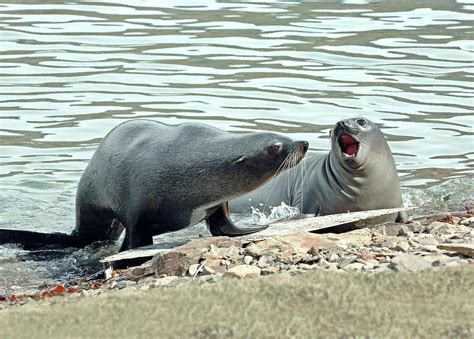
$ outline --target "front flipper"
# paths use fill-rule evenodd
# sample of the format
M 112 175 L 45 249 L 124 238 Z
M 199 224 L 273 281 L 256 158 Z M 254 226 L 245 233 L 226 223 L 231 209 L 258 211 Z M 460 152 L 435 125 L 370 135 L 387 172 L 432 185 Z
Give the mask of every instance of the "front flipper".
M 407 221 L 409 216 L 408 217 L 408 212 L 406 211 L 402 211 L 398 213 L 397 217 L 396 222 L 401 223 L 403 223 Z
M 219 206 L 207 219 L 206 217 L 206 222 L 212 235 L 215 236 L 227 236 L 231 237 L 236 236 L 240 236 L 257 232 L 266 229 L 268 226 L 255 227 L 242 229 L 233 224 L 229 217 L 228 202 L 226 202 Z

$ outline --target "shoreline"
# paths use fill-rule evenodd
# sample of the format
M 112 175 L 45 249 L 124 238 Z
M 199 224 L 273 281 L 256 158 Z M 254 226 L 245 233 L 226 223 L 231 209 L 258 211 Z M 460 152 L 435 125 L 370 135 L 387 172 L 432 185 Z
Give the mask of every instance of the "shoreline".
M 145 291 L 163 286 L 170 287 L 192 284 L 211 284 L 230 279 L 257 278 L 284 272 L 295 275 L 309 271 L 378 274 L 401 272 L 414 273 L 427 270 L 438 270 L 448 267 L 474 267 L 474 216 L 471 203 L 466 208 L 466 212 L 448 212 L 416 218 L 404 224 L 390 223 L 372 226 L 343 233 L 323 233 L 319 234 L 302 232 L 245 243 L 228 237 L 216 237 L 195 239 L 184 245 L 163 254 L 159 254 L 143 265 L 123 270 L 108 271 L 109 278 L 89 279 L 84 278 L 19 294 L 0 295 L 0 310 L 30 304 L 41 305 L 57 298 L 70 298 L 94 296 L 107 293 L 114 290 Z

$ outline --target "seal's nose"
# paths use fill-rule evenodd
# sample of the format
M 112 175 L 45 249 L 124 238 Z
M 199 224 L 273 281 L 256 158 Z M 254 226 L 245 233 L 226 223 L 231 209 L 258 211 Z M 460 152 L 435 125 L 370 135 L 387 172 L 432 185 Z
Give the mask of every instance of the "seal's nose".
M 343 129 L 348 129 L 350 127 L 348 123 L 344 120 L 342 120 L 337 123 L 338 127 L 342 128 Z
M 300 148 L 304 154 L 305 153 L 306 153 L 309 147 L 309 143 L 306 141 L 300 141 L 299 143 Z

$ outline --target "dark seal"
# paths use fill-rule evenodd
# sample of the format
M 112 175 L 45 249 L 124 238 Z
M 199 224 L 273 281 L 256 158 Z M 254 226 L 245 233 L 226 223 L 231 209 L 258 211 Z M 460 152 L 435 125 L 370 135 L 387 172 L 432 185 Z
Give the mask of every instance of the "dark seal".
M 318 215 L 324 215 L 367 210 L 402 207 L 402 200 L 397 172 L 392 154 L 384 136 L 376 124 L 364 118 L 353 118 L 338 122 L 331 133 L 331 149 L 329 153 L 323 156 L 308 157 L 292 169 L 277 177 L 258 189 L 231 201 L 229 205 L 231 212 L 249 213 L 253 207 L 263 210 L 279 205 L 283 202 L 289 206 L 298 207 L 303 214 Z M 402 221 L 406 219 L 406 211 L 395 215 L 391 215 L 379 221 Z
M 19 243 L 31 248 L 48 244 L 82 247 L 97 241 L 117 239 L 124 227 L 126 231 L 121 251 L 152 244 L 154 235 L 178 230 L 206 220 L 210 231 L 214 235 L 239 236 L 257 231 L 263 228 L 239 228 L 229 219 L 227 201 L 257 188 L 273 177 L 279 169 L 296 165 L 305 155 L 308 145 L 306 141 L 295 142 L 286 137 L 271 133 L 233 134 L 204 124 L 189 123 L 173 126 L 149 120 L 131 120 L 118 125 L 102 141 L 80 178 L 76 198 L 76 226 L 71 235 L 59 233 L 48 234 L 28 231 L 0 230 L 0 243 Z

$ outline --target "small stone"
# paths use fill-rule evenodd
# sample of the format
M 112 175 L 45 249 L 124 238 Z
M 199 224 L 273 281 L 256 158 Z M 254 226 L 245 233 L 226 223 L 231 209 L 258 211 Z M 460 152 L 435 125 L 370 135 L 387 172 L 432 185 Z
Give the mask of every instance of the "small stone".
M 279 261 L 285 263 L 290 263 L 292 260 L 293 256 L 291 251 L 285 250 L 287 251 L 278 252 L 275 257 L 277 261 Z
M 91 294 L 87 291 L 89 290 L 82 290 L 80 293 L 81 297 L 89 297 L 90 295 Z
M 300 263 L 299 265 L 298 263 L 298 268 L 305 270 L 314 270 L 319 268 L 319 266 L 315 264 L 309 265 L 311 264 Z
M 333 262 L 339 259 L 339 255 L 338 255 L 334 252 L 333 252 L 329 254 L 328 260 L 329 262 Z
M 195 277 L 198 273 L 198 269 L 199 269 L 201 265 L 199 264 L 193 264 L 189 267 L 188 272 L 188 273 L 191 277 Z
M 459 253 L 466 256 L 470 257 L 474 257 L 474 243 L 464 243 L 450 244 L 445 243 L 437 245 L 437 248 L 443 250 Z
M 365 260 L 365 263 L 370 266 L 374 267 L 378 267 L 380 263 L 379 262 L 378 260 L 374 259 L 369 259 Z
M 135 267 L 131 270 L 131 274 L 134 276 L 140 276 L 144 274 L 145 272 L 145 267 L 137 266 L 139 267 Z
M 143 284 L 145 285 L 140 285 L 138 288 L 139 290 L 144 291 L 148 291 L 150 289 L 150 285 L 148 284 Z
M 357 261 L 357 256 L 353 255 L 349 255 L 347 256 L 343 256 L 338 262 L 338 266 L 341 268 L 343 268 L 348 265 Z
M 225 275 L 226 276 L 232 277 L 240 279 L 250 277 L 259 277 L 261 274 L 261 270 L 259 267 L 251 265 L 239 265 L 233 267 L 226 272 Z
M 230 246 L 226 248 L 221 248 L 219 249 L 219 253 L 222 258 L 225 258 L 236 261 L 237 259 L 240 255 L 240 249 L 237 247 L 233 245 Z
M 338 271 L 339 269 L 339 268 L 337 263 L 329 263 L 328 267 L 326 268 L 330 271 Z
M 390 236 L 399 236 L 404 234 L 403 229 L 403 225 L 395 223 L 390 223 L 392 224 L 386 224 L 378 225 L 373 228 L 374 231 L 383 235 Z
M 268 257 L 266 256 L 264 256 L 259 259 L 258 258 L 257 266 L 261 268 L 264 268 L 269 266 L 268 261 Z
M 361 228 L 363 229 L 358 229 L 351 231 L 343 233 L 336 234 L 332 233 L 324 234 L 319 234 L 324 238 L 322 239 L 328 240 L 335 241 L 340 249 L 344 246 L 347 248 L 351 246 L 357 246 L 357 247 L 362 245 L 367 246 L 371 244 L 372 240 L 372 235 L 371 231 L 367 228 Z
M 366 261 L 372 259 L 376 258 L 375 257 L 367 248 L 362 248 L 362 249 L 360 253 L 361 258 Z
M 397 271 L 406 272 L 417 272 L 431 267 L 430 262 L 419 256 L 414 255 L 410 254 L 406 254 L 397 256 L 392 259 L 390 264 L 391 264 L 393 268 Z
M 313 255 L 311 256 L 316 256 L 319 252 L 320 250 L 318 246 L 316 245 L 317 246 L 312 246 L 308 252 L 308 254 Z
M 395 249 L 396 250 L 404 252 L 406 252 L 410 249 L 410 245 L 405 241 L 399 241 L 396 246 Z
M 438 252 L 438 249 L 436 245 L 424 245 L 419 248 L 423 251 L 428 252 Z
M 156 286 L 170 286 L 177 280 L 179 280 L 180 279 L 176 276 L 167 276 L 169 277 L 164 277 L 156 280 L 155 285 Z
M 383 273 L 393 272 L 390 267 L 388 263 L 387 263 L 379 265 L 377 268 L 375 268 L 373 272 L 378 274 Z
M 243 260 L 246 265 L 248 265 L 252 262 L 254 258 L 251 256 L 244 256 L 244 259 Z
M 216 271 L 221 271 L 223 272 L 229 264 L 231 263 L 225 260 L 207 260 L 205 266 L 209 268 L 211 268 Z
M 286 244 L 290 246 L 294 253 L 305 254 L 312 250 L 316 254 L 320 251 L 329 251 L 337 249 L 337 245 L 335 242 L 327 240 L 327 236 L 325 235 L 318 234 L 306 232 L 298 232 L 300 233 L 291 234 L 283 236 L 280 239 Z
M 209 247 L 209 251 L 201 255 L 201 259 L 206 260 L 215 260 L 220 259 L 222 258 L 219 252 L 220 252 L 219 248 L 217 247 L 213 244 L 212 243 Z
M 261 275 L 268 275 L 272 274 L 277 273 L 279 272 L 279 268 L 274 266 L 270 266 L 272 267 L 263 268 L 261 271 Z
M 231 265 L 232 264 L 230 260 L 226 259 L 222 259 L 220 262 L 220 264 L 227 267 Z
M 452 220 L 453 224 L 459 224 L 461 220 L 461 218 L 457 217 L 453 217 Z
M 274 238 L 270 238 L 259 242 L 252 243 L 245 248 L 245 254 L 255 257 L 260 257 L 264 255 L 274 255 L 278 252 L 284 247 L 289 245 L 283 243 L 282 241 Z
M 471 226 L 471 228 L 473 223 L 474 225 L 474 217 L 471 217 L 464 219 L 460 221 L 460 224 L 467 226 Z
M 210 275 L 212 275 L 216 273 L 216 271 L 210 267 L 206 265 L 202 268 L 203 274 Z
M 411 221 L 410 223 L 406 224 L 403 225 L 406 232 L 406 234 L 413 233 L 418 233 L 423 232 L 424 227 L 423 227 L 421 223 L 416 221 Z
M 458 261 L 451 261 L 446 263 L 446 267 L 457 267 L 461 266 L 461 263 Z
M 357 262 L 346 265 L 343 269 L 346 271 L 353 271 L 360 272 L 364 268 L 364 264 Z
M 329 262 L 325 259 L 320 259 L 318 263 L 318 267 L 319 266 L 326 269 L 329 267 Z
M 181 276 L 185 274 L 188 270 L 191 264 L 189 259 L 186 254 L 179 252 L 175 251 L 162 254 L 157 254 L 152 260 L 152 265 L 155 269 L 156 276 L 161 276 L 159 275 L 165 274 L 169 276 Z

